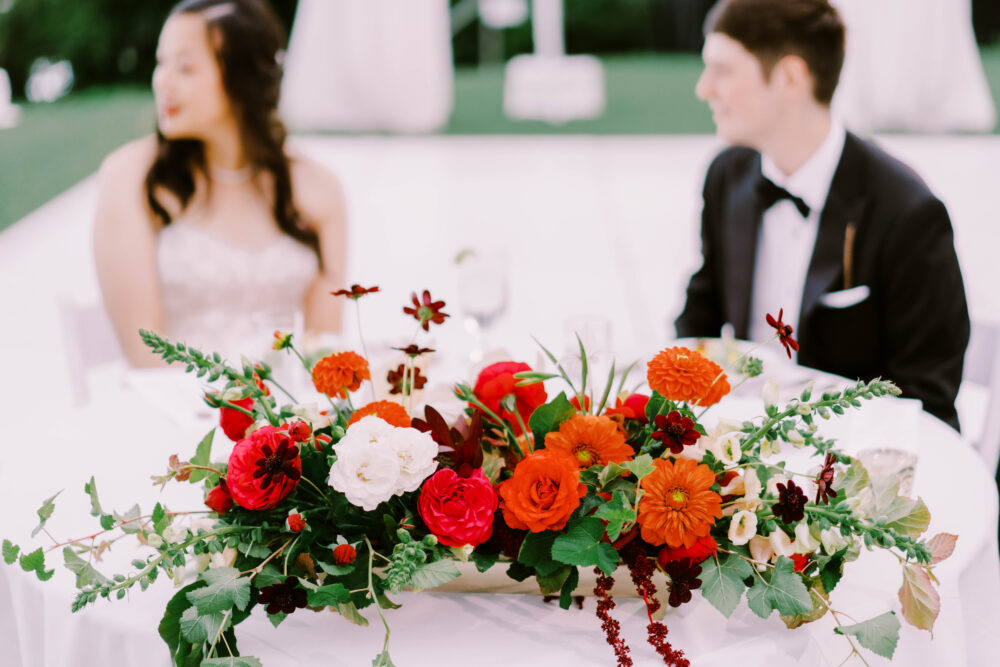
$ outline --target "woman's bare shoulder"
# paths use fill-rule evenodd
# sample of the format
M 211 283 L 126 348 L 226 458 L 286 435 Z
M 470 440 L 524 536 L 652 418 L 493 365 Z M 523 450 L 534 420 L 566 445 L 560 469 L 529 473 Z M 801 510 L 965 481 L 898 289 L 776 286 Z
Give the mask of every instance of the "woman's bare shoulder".
M 150 166 L 155 158 L 157 147 L 155 136 L 149 135 L 128 143 L 116 149 L 103 160 L 101 167 L 102 180 L 106 176 L 117 180 L 123 178 L 133 181 L 143 179 Z
M 344 199 L 340 181 L 332 171 L 320 163 L 297 152 L 289 151 L 289 160 L 295 203 L 307 220 L 328 221 L 333 217 L 338 218 L 343 216 Z

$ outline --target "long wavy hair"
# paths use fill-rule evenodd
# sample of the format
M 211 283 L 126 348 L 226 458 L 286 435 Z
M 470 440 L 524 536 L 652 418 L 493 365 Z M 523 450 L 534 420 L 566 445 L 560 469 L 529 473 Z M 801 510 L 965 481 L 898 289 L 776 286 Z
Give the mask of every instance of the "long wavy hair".
M 262 0 L 185 0 L 174 7 L 170 16 L 186 13 L 199 14 L 204 18 L 220 69 L 223 86 L 237 121 L 243 148 L 254 169 L 270 172 L 274 185 L 272 214 L 281 230 L 311 248 L 321 261 L 317 233 L 305 225 L 294 202 L 289 163 L 284 148 L 287 132 L 277 113 L 282 73 L 279 55 L 284 45 L 284 35 L 278 20 L 269 6 Z M 177 197 L 185 209 L 195 192 L 195 171 L 199 170 L 208 178 L 208 172 L 203 141 L 194 139 L 167 139 L 157 127 L 157 153 L 145 179 L 145 196 L 152 213 L 164 225 L 171 224 L 172 216 L 156 195 L 161 188 Z

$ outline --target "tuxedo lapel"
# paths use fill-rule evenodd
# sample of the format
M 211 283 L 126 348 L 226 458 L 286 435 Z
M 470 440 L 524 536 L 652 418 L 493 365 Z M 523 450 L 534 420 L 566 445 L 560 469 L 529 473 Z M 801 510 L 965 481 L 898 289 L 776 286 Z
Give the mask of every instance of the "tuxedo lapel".
M 724 231 L 726 278 L 725 292 L 726 298 L 726 318 L 733 326 L 737 337 L 746 338 L 748 334 L 749 307 L 751 302 L 755 260 L 761 215 L 754 186 L 760 176 L 760 161 L 759 156 L 753 163 L 751 168 L 736 181 L 726 202 L 725 220 L 729 223 Z
M 834 281 L 844 272 L 845 238 L 848 224 L 858 225 L 867 203 L 867 197 L 863 185 L 863 160 L 861 140 L 848 132 L 840 162 L 834 174 L 827 200 L 820 217 L 816 242 L 806 278 L 801 306 L 800 327 L 805 324 L 822 294 L 828 291 Z

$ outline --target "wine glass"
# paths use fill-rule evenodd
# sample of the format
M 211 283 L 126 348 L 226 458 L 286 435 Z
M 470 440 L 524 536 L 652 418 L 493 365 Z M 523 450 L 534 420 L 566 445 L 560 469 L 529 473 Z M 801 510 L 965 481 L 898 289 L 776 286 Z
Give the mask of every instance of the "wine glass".
M 499 250 L 466 249 L 462 251 L 456 259 L 458 266 L 458 296 L 466 330 L 472 335 L 474 343 L 469 359 L 474 363 L 483 360 L 485 340 L 489 330 L 503 314 L 506 310 L 508 298 L 508 265 L 506 252 Z

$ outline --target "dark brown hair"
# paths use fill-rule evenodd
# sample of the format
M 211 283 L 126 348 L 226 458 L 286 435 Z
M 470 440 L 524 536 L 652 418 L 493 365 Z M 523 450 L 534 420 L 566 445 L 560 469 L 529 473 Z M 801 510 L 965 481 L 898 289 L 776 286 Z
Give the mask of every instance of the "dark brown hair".
M 739 42 L 760 61 L 766 79 L 780 59 L 788 55 L 797 55 L 805 61 L 814 80 L 813 96 L 821 104 L 829 105 L 839 80 L 845 52 L 845 27 L 837 11 L 825 0 L 722 0 L 708 14 L 705 24 L 705 35 L 714 32 L 721 33 Z
M 243 148 L 253 168 L 269 172 L 273 180 L 273 216 L 281 230 L 311 248 L 321 261 L 317 234 L 305 225 L 294 203 L 289 163 L 283 148 L 287 133 L 277 113 L 282 73 L 279 56 L 284 44 L 283 30 L 271 9 L 263 0 L 185 0 L 174 7 L 169 16 L 187 13 L 199 14 L 204 17 L 220 69 L 224 89 L 236 117 Z M 185 208 L 195 192 L 194 170 L 207 171 L 203 141 L 193 139 L 168 139 L 157 129 L 157 154 L 145 178 L 146 199 L 154 215 L 165 225 L 171 223 L 171 215 L 157 197 L 157 189 L 162 188 L 176 196 Z

